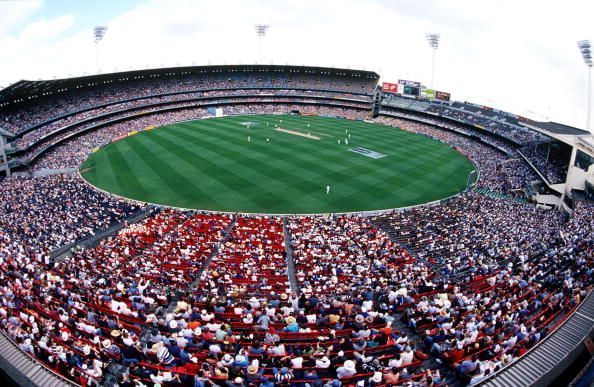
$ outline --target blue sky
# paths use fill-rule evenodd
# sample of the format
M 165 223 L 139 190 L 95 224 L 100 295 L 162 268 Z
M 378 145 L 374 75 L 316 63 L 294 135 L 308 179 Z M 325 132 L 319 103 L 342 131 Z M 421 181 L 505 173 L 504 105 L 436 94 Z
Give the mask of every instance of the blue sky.
M 76 15 L 75 23 L 72 26 L 71 33 L 85 29 L 93 25 L 101 25 L 106 23 L 118 14 L 136 7 L 143 0 L 129 0 L 111 1 L 89 0 L 49 0 L 47 1 L 39 1 L 40 6 L 35 11 L 30 13 L 26 19 L 19 20 L 18 23 L 12 24 L 7 32 L 10 34 L 15 34 L 22 30 L 26 25 L 32 21 L 42 19 L 52 19 L 67 14 Z M 34 0 L 1 0 L 6 3 L 29 3 L 34 4 L 39 2 Z
M 473 101 L 539 119 L 549 119 L 583 128 L 585 124 L 586 68 L 577 48 L 577 40 L 594 38 L 591 16 L 594 12 L 594 2 L 586 0 L 563 2 L 548 0 L 496 0 L 479 2 L 472 0 L 377 0 L 373 1 L 345 0 L 123 0 L 116 1 L 30 0 L 6 1 L 0 1 L 0 87 L 25 79 L 47 79 L 152 67 L 184 65 L 250 63 L 254 62 L 360 68 L 377 71 L 385 81 L 396 81 L 400 78 L 417 80 L 429 85 L 431 76 L 431 51 L 425 39 L 426 32 L 437 32 L 442 35 L 436 61 L 435 87 L 452 93 L 455 99 Z M 258 58 L 258 41 L 253 26 L 257 23 L 271 24 L 270 28 L 262 43 L 262 58 Z M 95 25 L 106 25 L 110 28 L 98 47 L 93 43 L 92 30 Z

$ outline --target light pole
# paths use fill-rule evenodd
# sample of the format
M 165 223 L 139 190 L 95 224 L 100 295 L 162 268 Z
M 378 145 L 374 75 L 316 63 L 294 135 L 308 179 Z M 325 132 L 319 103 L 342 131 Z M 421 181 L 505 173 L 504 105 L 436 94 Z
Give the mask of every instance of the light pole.
M 97 26 L 95 27 L 94 28 L 94 41 L 96 45 L 96 71 L 98 74 L 99 70 L 98 65 L 99 47 L 99 43 L 103 38 L 108 28 L 107 26 Z
M 269 25 L 261 24 L 256 24 L 255 27 L 256 32 L 258 36 L 259 42 L 259 57 L 258 61 L 262 64 L 262 41 L 266 34 L 266 33 L 270 26 Z
M 426 36 L 427 40 L 429 44 L 432 49 L 432 66 L 431 85 L 431 89 L 435 90 L 434 89 L 434 85 L 435 65 L 435 57 L 439 44 L 440 34 L 434 33 L 427 33 Z
M 588 70 L 588 81 L 587 87 L 588 91 L 587 96 L 587 115 L 586 130 L 590 132 L 590 123 L 591 101 L 591 73 L 592 65 L 591 44 L 589 40 L 578 41 L 578 47 L 583 57 L 584 61 L 587 66 Z

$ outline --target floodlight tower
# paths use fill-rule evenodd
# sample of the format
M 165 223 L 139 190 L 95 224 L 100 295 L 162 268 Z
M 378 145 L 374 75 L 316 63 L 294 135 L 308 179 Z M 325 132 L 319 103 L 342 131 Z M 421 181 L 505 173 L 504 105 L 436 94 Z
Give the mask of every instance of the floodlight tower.
M 434 85 L 435 65 L 435 57 L 439 44 L 440 34 L 434 33 L 427 33 L 426 36 L 428 42 L 431 48 L 433 49 L 432 54 L 432 66 L 431 85 L 431 89 L 434 89 Z
M 255 27 L 256 32 L 258 36 L 259 42 L 259 62 L 262 62 L 262 41 L 266 34 L 266 33 L 270 26 L 269 25 L 261 24 L 256 24 Z
M 586 130 L 590 132 L 590 124 L 591 102 L 591 88 L 592 90 L 591 81 L 592 60 L 591 49 L 591 44 L 589 40 L 578 41 L 578 47 L 583 57 L 585 63 L 588 69 L 588 78 L 587 91 L 588 89 L 587 98 L 587 115 Z
M 102 40 L 105 35 L 108 28 L 107 26 L 98 26 L 94 27 L 94 41 L 96 45 L 96 72 L 98 73 L 99 71 L 98 66 L 99 46 L 100 41 Z

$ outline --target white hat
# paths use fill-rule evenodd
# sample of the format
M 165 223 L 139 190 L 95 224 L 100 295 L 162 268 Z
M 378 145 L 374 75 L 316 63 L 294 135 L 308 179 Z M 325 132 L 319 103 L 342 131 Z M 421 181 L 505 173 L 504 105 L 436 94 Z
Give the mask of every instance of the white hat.
M 171 320 L 169 323 L 170 328 L 172 329 L 176 329 L 178 325 L 176 320 Z
M 199 336 L 202 335 L 202 331 L 200 327 L 196 327 L 194 330 L 194 334 L 195 336 Z
M 90 354 L 91 350 L 90 346 L 89 345 L 85 345 L 84 347 L 83 345 L 82 351 L 84 355 L 88 356 Z
M 381 372 L 377 371 L 376 371 L 371 379 L 373 382 L 377 383 L 381 383 L 383 375 Z
M 344 362 L 344 368 L 349 371 L 354 371 L 356 370 L 356 366 L 354 361 L 350 360 L 348 360 Z
M 107 339 L 103 340 L 102 345 L 105 348 L 109 348 L 111 345 L 111 341 L 112 340 Z

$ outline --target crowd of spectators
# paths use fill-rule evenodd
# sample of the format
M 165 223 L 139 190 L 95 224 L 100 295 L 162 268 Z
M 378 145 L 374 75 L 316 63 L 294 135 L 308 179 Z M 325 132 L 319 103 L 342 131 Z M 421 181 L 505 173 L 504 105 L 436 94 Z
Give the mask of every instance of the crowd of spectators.
M 379 118 L 387 120 L 391 117 L 396 118 L 407 119 L 422 123 L 435 126 L 436 125 L 443 129 L 460 134 L 467 137 L 473 137 L 483 143 L 488 144 L 501 150 L 509 155 L 515 154 L 518 146 L 500 138 L 488 132 L 482 131 L 477 128 L 468 127 L 461 124 L 445 120 L 438 117 L 428 117 L 428 116 L 413 112 L 405 112 L 393 110 L 394 109 L 382 109 L 380 113 L 384 114 Z
M 537 231 L 529 233 L 524 244 L 528 250 L 515 250 L 518 242 L 512 240 L 503 265 L 490 265 L 476 261 L 465 276 L 448 277 L 444 280 L 438 280 L 434 295 L 422 299 L 406 311 L 404 319 L 423 339 L 425 349 L 453 367 L 457 373 L 472 384 L 476 383 L 514 361 L 545 338 L 554 327 L 563 321 L 563 317 L 576 307 L 592 289 L 594 263 L 593 204 L 581 202 L 569 222 L 555 226 L 557 219 L 549 216 L 541 217 L 524 209 L 512 211 L 506 216 L 511 223 L 521 222 L 523 216 L 528 216 L 533 222 L 532 227 Z M 548 236 L 532 244 L 528 238 L 536 238 L 539 231 Z M 515 230 L 523 236 L 525 230 L 522 225 Z M 491 240 L 500 237 L 483 234 Z M 517 207 L 529 207 L 522 204 Z
M 569 159 L 569 154 L 564 161 L 551 153 L 549 147 L 552 145 L 548 142 L 540 143 L 534 144 L 521 148 L 521 152 L 545 177 L 549 183 L 553 184 L 564 183 L 566 179 Z
M 435 114 L 469 124 L 480 126 L 482 129 L 501 136 L 505 138 L 511 139 L 521 144 L 540 139 L 542 136 L 536 132 L 520 126 L 517 122 L 510 122 L 509 116 L 505 113 L 498 113 L 491 109 L 484 109 L 472 104 L 466 104 L 454 102 L 443 102 L 439 101 L 431 102 L 427 100 L 404 97 L 398 95 L 388 94 L 382 103 L 385 106 L 409 110 L 413 110 Z
M 36 259 L 44 261 L 51 250 L 67 245 L 121 221 L 139 210 L 139 206 L 111 198 L 92 189 L 79 177 L 59 174 L 45 177 L 15 177 L 5 178 L 0 185 L 0 205 L 1 209 L 0 224 L 1 254 L 4 258 L 11 255 L 35 255 Z
M 352 98 L 352 95 L 333 92 L 307 92 L 292 90 L 278 90 L 270 91 L 262 89 L 255 90 L 224 90 L 200 92 L 181 93 L 150 98 L 139 98 L 128 101 L 114 103 L 78 113 L 74 113 L 30 131 L 18 137 L 18 138 L 10 144 L 19 149 L 28 147 L 38 142 L 48 135 L 62 132 L 66 135 L 71 131 L 102 122 L 101 116 L 105 116 L 105 121 L 136 112 L 155 111 L 162 107 L 193 106 L 198 103 L 245 102 L 246 98 L 237 98 L 243 95 L 253 95 L 255 96 L 246 100 L 250 102 L 263 102 L 277 100 L 280 95 L 290 97 L 287 103 L 315 103 L 320 102 L 320 98 L 315 98 L 311 96 L 331 98 L 324 103 L 357 108 L 369 108 L 369 100 L 359 102 L 360 98 Z M 217 99 L 217 97 L 224 97 L 224 99 Z
M 414 261 L 408 252 L 390 240 L 388 235 L 371 224 L 366 218 L 341 216 L 336 218 L 316 217 L 302 217 L 291 219 L 288 226 L 293 242 L 293 257 L 297 281 L 302 292 L 307 293 L 341 295 L 349 296 L 355 286 L 362 290 L 368 287 L 374 288 L 392 275 L 397 276 L 403 266 Z
M 138 205 L 111 198 L 88 187 L 79 176 L 61 174 L 42 177 L 11 177 L 0 183 L 0 328 L 24 351 L 54 371 L 82 385 L 101 385 L 112 371 L 110 365 L 121 364 L 126 371 L 116 375 L 120 386 L 168 385 L 211 386 L 337 385 L 401 385 L 440 386 L 453 379 L 474 384 L 515 360 L 538 343 L 575 308 L 592 287 L 594 267 L 594 204 L 580 202 L 569 221 L 559 213 L 508 199 L 495 199 L 471 193 L 435 206 L 395 212 L 372 219 L 359 216 L 306 216 L 289 218 L 211 214 L 173 210 L 156 210 L 147 219 L 130 225 L 93 247 L 80 248 L 54 262 L 50 257 L 51 251 L 124 221 L 140 209 Z M 470 158 L 480 169 L 479 185 L 501 193 L 516 190 L 536 176 L 525 162 L 514 156 L 515 148 L 502 141 L 436 120 L 424 123 L 384 115 L 377 121 L 432 137 L 450 144 Z M 208 116 L 206 109 L 195 108 L 147 115 L 94 130 L 56 146 L 37 160 L 33 169 L 77 168 L 90 151 L 131 131 Z M 365 119 L 367 111 L 342 107 L 286 104 L 236 105 L 225 107 L 225 114 L 262 114 L 298 110 L 304 113 Z M 288 87 L 288 77 L 265 76 L 249 79 L 218 79 L 228 87 Z M 102 90 L 80 95 L 79 108 L 89 107 L 94 98 L 110 103 L 128 93 L 143 95 L 132 82 L 110 97 Z M 204 86 L 199 80 L 173 77 L 158 87 L 161 91 L 175 86 L 181 90 Z M 54 105 L 49 104 L 19 118 L 33 125 Z M 319 88 L 340 89 L 336 80 L 328 80 Z M 293 77 L 291 87 L 308 80 Z M 434 125 L 450 125 L 446 131 Z
M 503 200 L 477 195 L 471 195 L 453 199 L 444 205 L 429 207 L 420 207 L 390 215 L 388 220 L 418 253 L 423 258 L 439 266 L 439 271 L 446 275 L 450 275 L 465 271 L 489 272 L 506 260 L 523 260 L 544 250 L 549 239 L 556 237 L 563 220 L 562 216 L 556 211 L 540 209 L 535 206 L 521 204 L 511 200 Z
M 83 384 L 100 384 L 110 361 L 128 366 L 119 383 L 125 385 L 196 385 L 220 384 L 228 385 L 312 383 L 348 384 L 358 381 L 366 385 L 400 384 L 443 385 L 448 372 L 473 383 L 505 366 L 537 344 L 584 297 L 592 283 L 593 255 L 592 204 L 578 204 L 574 217 L 564 224 L 556 213 L 537 210 L 532 206 L 504 200 L 486 199 L 477 195 L 437 207 L 388 216 L 397 230 L 411 229 L 411 246 L 420 253 L 417 259 L 367 219 L 359 217 L 292 217 L 286 221 L 298 284 L 291 286 L 281 218 L 234 217 L 167 210 L 130 226 L 93 248 L 81 250 L 52 266 L 27 254 L 5 256 L 0 262 L 0 325 L 22 348 L 52 369 Z M 448 367 L 425 366 L 428 356 L 437 358 Z
M 303 93 L 307 90 L 315 90 L 328 91 L 320 95 L 353 99 L 368 102 L 373 91 L 374 80 L 325 76 L 296 72 L 275 72 L 239 73 L 222 71 L 210 73 L 182 73 L 154 76 L 149 75 L 109 80 L 99 84 L 81 84 L 79 88 L 57 92 L 50 96 L 35 99 L 0 111 L 0 125 L 5 129 L 17 134 L 33 126 L 61 116 L 107 104 L 115 104 L 101 109 L 118 110 L 130 104 L 134 106 L 154 102 L 204 96 L 231 95 L 241 93 L 271 93 L 285 95 Z M 222 91 L 216 91 L 212 89 L 229 89 Z M 181 94 L 165 96 L 172 93 Z M 277 89 L 273 91 L 264 88 Z M 252 91 L 244 89 L 256 89 Z M 131 99 L 135 101 L 125 102 Z M 68 122 L 62 122 L 63 126 Z
M 261 219 L 239 218 L 228 239 L 222 246 L 218 255 L 214 258 L 212 263 L 203 274 L 202 281 L 208 284 L 209 293 L 237 296 L 248 294 L 259 295 L 271 292 L 281 293 L 289 289 L 282 219 Z

